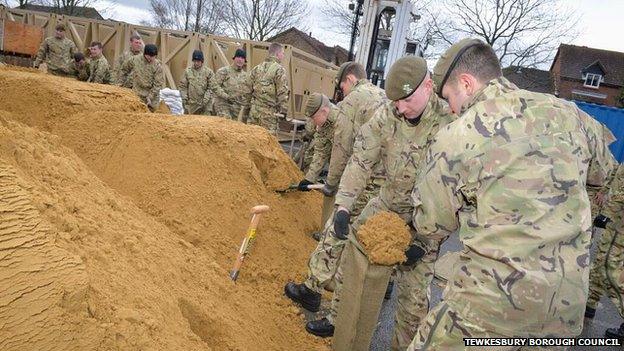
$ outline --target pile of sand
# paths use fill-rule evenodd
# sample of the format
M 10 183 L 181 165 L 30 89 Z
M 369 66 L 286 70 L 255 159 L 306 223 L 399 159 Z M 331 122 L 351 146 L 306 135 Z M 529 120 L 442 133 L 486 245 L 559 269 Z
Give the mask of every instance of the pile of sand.
M 408 248 L 411 238 L 409 228 L 406 224 L 396 213 L 383 211 L 378 213 L 366 221 L 358 230 L 358 238 L 366 251 L 369 259 L 372 263 L 382 265 L 392 265 L 406 261 L 404 252 Z
M 283 283 L 295 277 L 292 272 L 303 272 L 314 242 L 304 234 L 320 226 L 321 195 L 312 193 L 277 196 L 273 191 L 298 180 L 302 175 L 265 130 L 229 121 L 203 117 L 177 117 L 140 113 L 145 109 L 129 90 L 98 85 L 91 85 L 31 72 L 0 69 L 0 108 L 12 113 L 0 113 L 0 195 L 0 264 L 5 268 L 0 274 L 1 285 L 11 287 L 0 292 L 0 319 L 5 323 L 0 333 L 0 350 L 48 349 L 53 350 L 126 349 L 165 350 L 263 350 L 326 349 L 326 343 L 305 333 L 300 313 L 282 294 Z M 249 221 L 249 208 L 259 204 L 271 205 L 271 210 L 260 222 L 257 239 L 235 285 L 227 276 Z M 43 133 L 16 121 L 54 133 Z

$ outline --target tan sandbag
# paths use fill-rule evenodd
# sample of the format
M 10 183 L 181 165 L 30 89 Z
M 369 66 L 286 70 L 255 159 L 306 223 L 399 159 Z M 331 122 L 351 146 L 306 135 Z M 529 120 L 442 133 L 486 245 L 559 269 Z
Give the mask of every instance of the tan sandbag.
M 368 351 L 372 337 L 376 327 L 380 310 L 393 267 L 376 265 L 371 264 L 365 254 L 360 251 L 353 242 L 348 241 L 343 252 L 343 259 L 341 263 L 343 271 L 343 284 L 341 290 L 341 300 L 338 306 L 337 315 L 335 322 L 335 331 L 332 346 L 335 351 Z

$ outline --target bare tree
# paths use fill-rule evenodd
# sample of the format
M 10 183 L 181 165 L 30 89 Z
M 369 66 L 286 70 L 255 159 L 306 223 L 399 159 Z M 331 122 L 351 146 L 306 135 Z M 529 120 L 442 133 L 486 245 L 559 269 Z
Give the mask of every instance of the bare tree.
M 222 11 L 224 0 L 150 0 L 150 11 L 152 15 L 151 21 L 144 21 L 143 23 L 165 28 L 172 29 L 205 33 L 218 33 L 223 31 L 223 22 Z
M 450 44 L 464 37 L 474 37 L 479 38 L 491 45 L 497 53 L 503 65 L 513 65 L 531 67 L 539 66 L 551 61 L 552 56 L 561 42 L 569 42 L 578 35 L 578 25 L 579 19 L 573 10 L 566 8 L 562 0 L 446 0 L 442 9 L 444 21 L 437 20 L 435 24 L 435 35 L 444 42 Z
M 355 15 L 353 11 L 348 8 L 348 2 L 344 0 L 324 0 L 323 4 L 318 8 L 322 16 L 321 26 L 326 30 L 335 34 L 339 35 L 344 42 L 348 43 L 350 39 L 352 31 L 352 27 Z
M 291 27 L 298 26 L 303 23 L 305 18 L 309 11 L 308 5 L 306 0 L 237 0 L 228 2 L 224 9 L 227 31 L 229 35 L 240 38 L 262 41 Z

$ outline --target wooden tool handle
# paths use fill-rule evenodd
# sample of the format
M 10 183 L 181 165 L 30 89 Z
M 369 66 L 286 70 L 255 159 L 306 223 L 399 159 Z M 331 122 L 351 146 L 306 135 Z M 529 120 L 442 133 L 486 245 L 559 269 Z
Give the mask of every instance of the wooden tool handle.
M 251 211 L 253 213 L 247 233 L 246 237 L 244 238 L 238 253 L 238 255 L 233 267 L 230 273 L 230 276 L 233 281 L 236 281 L 241 267 L 245 257 L 254 241 L 256 235 L 256 231 L 260 218 L 261 214 L 269 210 L 269 206 L 263 205 L 259 205 L 252 208 Z
M 311 190 L 319 190 L 323 188 L 324 186 L 324 184 L 309 184 L 311 185 L 307 185 L 307 188 Z

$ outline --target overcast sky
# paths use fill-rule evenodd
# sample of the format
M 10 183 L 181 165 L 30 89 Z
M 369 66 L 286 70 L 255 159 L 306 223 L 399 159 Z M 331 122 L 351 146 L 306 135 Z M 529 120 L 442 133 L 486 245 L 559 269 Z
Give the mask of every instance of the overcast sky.
M 581 18 L 580 28 L 581 34 L 572 44 L 624 52 L 624 39 L 621 39 L 621 24 L 624 19 L 624 0 L 565 0 L 566 4 L 576 9 Z M 142 20 L 151 18 L 148 9 L 150 0 L 116 0 L 112 10 L 108 11 L 104 16 L 131 23 L 138 23 Z M 308 0 L 311 6 L 311 14 L 307 17 L 309 22 L 303 24 L 307 32 L 311 32 L 313 36 L 330 46 L 337 45 L 348 47 L 348 39 L 343 39 L 324 29 L 319 19 L 318 7 L 323 4 L 323 0 Z M 344 0 L 346 7 L 349 1 Z

